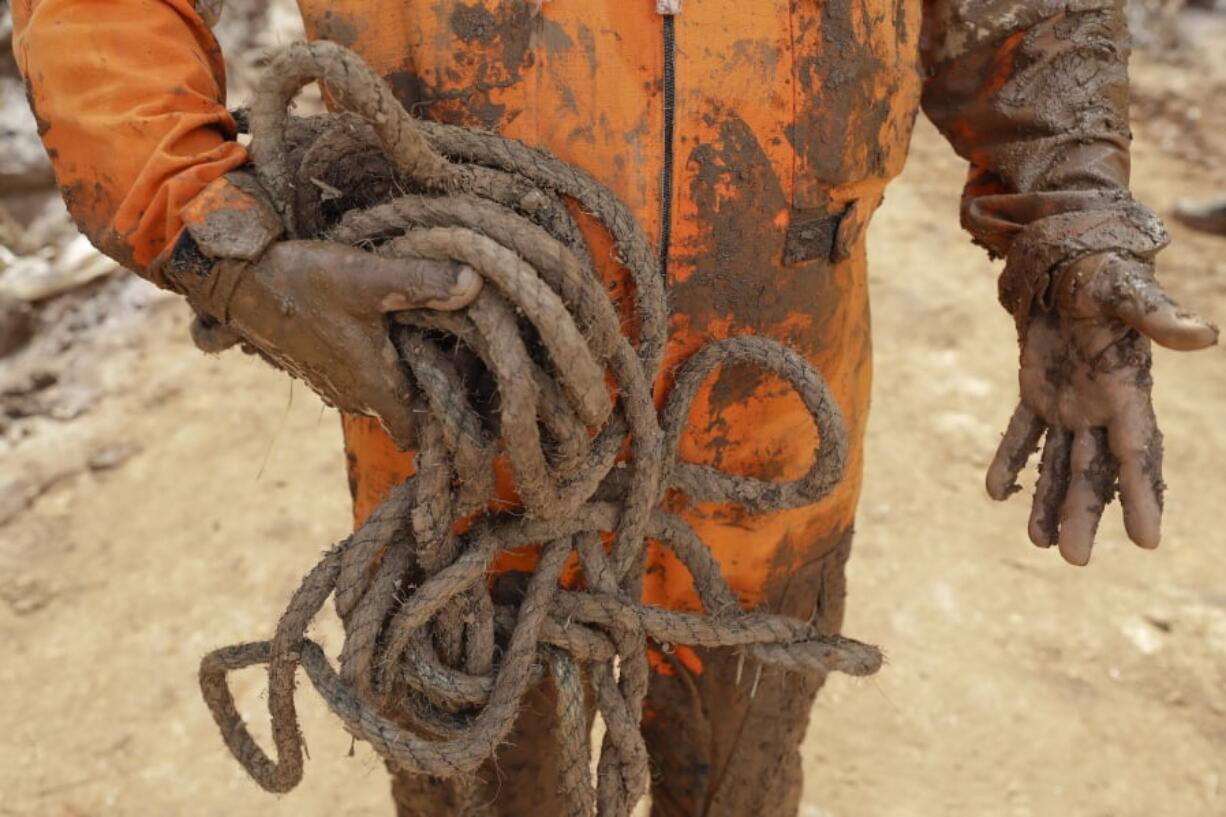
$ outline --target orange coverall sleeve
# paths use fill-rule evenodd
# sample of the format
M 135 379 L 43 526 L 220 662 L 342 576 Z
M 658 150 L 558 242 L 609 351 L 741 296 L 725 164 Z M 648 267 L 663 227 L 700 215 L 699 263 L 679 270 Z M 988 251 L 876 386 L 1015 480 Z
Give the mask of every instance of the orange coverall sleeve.
M 924 0 L 923 58 L 927 75 L 923 97 L 924 111 L 971 166 L 962 202 L 962 222 L 977 242 L 1007 262 L 1001 278 L 1001 302 L 1020 323 L 1028 317 L 1032 303 L 1048 304 L 1051 278 L 1072 262 L 1098 252 L 1116 252 L 1150 260 L 1169 240 L 1156 214 L 1130 197 L 1130 148 L 1128 63 L 1130 42 L 1123 0 Z
M 246 162 L 246 150 L 235 141 L 235 123 L 225 107 L 224 65 L 217 41 L 189 0 L 14 0 L 14 52 L 62 194 L 78 227 L 102 251 L 161 286 L 168 286 L 157 271 L 159 257 L 172 245 L 184 225 L 179 211 L 213 180 Z

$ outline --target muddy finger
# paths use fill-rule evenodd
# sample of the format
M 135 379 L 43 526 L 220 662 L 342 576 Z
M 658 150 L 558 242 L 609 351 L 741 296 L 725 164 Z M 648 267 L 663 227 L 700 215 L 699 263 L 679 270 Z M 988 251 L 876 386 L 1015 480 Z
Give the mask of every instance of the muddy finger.
M 385 271 L 382 283 L 389 291 L 380 301 L 380 311 L 391 312 L 421 307 L 450 311 L 460 309 L 470 304 L 478 295 L 482 286 L 482 279 L 474 270 L 465 265 L 453 262 L 442 262 L 423 259 L 398 259 L 387 262 L 396 266 Z
M 1024 404 L 1019 403 L 1014 412 L 987 473 L 986 480 L 987 493 L 994 499 L 1000 501 L 1021 490 L 1016 478 L 1037 448 L 1046 425 Z
M 1107 503 L 1114 494 L 1117 474 L 1117 465 L 1108 448 L 1104 429 L 1083 429 L 1074 434 L 1071 447 L 1069 483 L 1061 511 L 1059 538 L 1059 550 L 1064 559 L 1071 564 L 1082 566 L 1089 562 L 1096 531 Z
M 1192 351 L 1214 345 L 1218 339 L 1218 328 L 1195 313 L 1180 306 L 1164 289 L 1154 277 L 1152 268 L 1147 264 L 1120 258 L 1109 258 L 1103 264 L 1089 290 L 1091 299 L 1097 302 L 1104 313 L 1120 320 L 1165 347 L 1182 351 Z
M 1157 547 L 1161 539 L 1162 495 L 1164 485 L 1162 477 L 1163 439 L 1149 402 L 1145 400 L 1139 405 L 1129 407 L 1109 428 L 1108 439 L 1112 453 L 1119 461 L 1119 487 L 1125 527 L 1130 539 L 1143 548 L 1152 549 Z
M 416 446 L 416 435 L 412 409 L 412 388 L 407 377 L 400 369 L 392 345 L 389 340 L 382 365 L 365 367 L 369 373 L 359 385 L 360 393 L 354 396 L 364 413 L 374 416 L 401 450 L 407 450 Z
M 1125 302 L 1115 310 L 1115 316 L 1163 346 L 1177 351 L 1194 351 L 1217 344 L 1219 333 L 1218 328 L 1196 314 L 1186 310 L 1173 301 L 1168 299 L 1162 303 L 1148 305 L 1144 302 Z
M 1058 541 L 1060 510 L 1069 482 L 1069 459 L 1072 434 L 1064 429 L 1049 426 L 1039 467 L 1039 474 L 1032 506 L 1028 530 L 1031 541 L 1038 547 L 1050 547 Z

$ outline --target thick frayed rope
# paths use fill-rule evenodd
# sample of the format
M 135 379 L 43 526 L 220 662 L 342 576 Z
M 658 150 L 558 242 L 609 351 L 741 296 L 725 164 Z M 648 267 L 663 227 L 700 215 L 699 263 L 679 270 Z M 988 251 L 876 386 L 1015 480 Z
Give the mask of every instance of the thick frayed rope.
M 821 635 L 804 620 L 742 610 L 708 548 L 681 518 L 658 508 L 666 490 L 678 490 L 694 501 L 732 503 L 758 514 L 803 506 L 824 497 L 842 478 L 847 442 L 842 417 L 819 374 L 804 358 L 771 339 L 740 337 L 708 343 L 682 366 L 662 412 L 651 401 L 666 339 L 665 294 L 654 251 L 628 210 L 597 181 L 548 154 L 493 134 L 414 120 L 357 56 L 332 42 L 290 46 L 271 60 L 250 115 L 253 161 L 292 235 L 364 246 L 381 255 L 461 261 L 485 278 L 483 292 L 463 313 L 407 312 L 399 315 L 392 336 L 420 396 L 418 473 L 393 492 L 360 529 L 326 553 L 295 593 L 271 640 L 213 651 L 200 665 L 200 686 L 230 750 L 256 781 L 269 791 L 286 792 L 301 780 L 303 748 L 292 694 L 298 665 L 349 731 L 404 771 L 446 778 L 468 778 L 509 736 L 525 691 L 549 674 L 557 691 L 563 792 L 574 814 L 627 817 L 648 786 L 648 759 L 639 724 L 648 683 L 647 644 L 738 648 L 749 660 L 795 672 L 870 675 L 882 664 L 877 649 L 849 639 Z M 678 443 L 697 391 L 717 368 L 733 363 L 757 366 L 788 382 L 808 409 L 821 440 L 809 472 L 795 481 L 772 483 L 677 460 Z M 344 213 L 327 225 L 301 204 L 323 156 L 369 151 L 373 144 L 386 156 L 395 197 Z M 619 261 L 634 278 L 637 343 L 627 338 L 565 199 L 595 217 L 614 239 Z M 706 614 L 682 613 L 640 603 L 648 538 L 672 550 L 690 572 Z M 267 663 L 275 762 L 253 740 L 227 687 L 227 672 Z M 312 146 L 294 155 L 287 106 L 303 84 L 320 79 L 344 114 L 315 121 Z M 509 596 L 490 590 L 490 565 L 501 551 L 532 546 L 539 546 L 539 563 L 524 588 Z M 347 636 L 336 669 L 304 631 L 332 594 Z M 592 784 L 585 685 L 608 726 Z M 497 504 L 493 465 L 496 455 L 507 459 L 521 506 Z M 582 571 L 582 589 L 562 589 L 560 579 L 573 553 Z

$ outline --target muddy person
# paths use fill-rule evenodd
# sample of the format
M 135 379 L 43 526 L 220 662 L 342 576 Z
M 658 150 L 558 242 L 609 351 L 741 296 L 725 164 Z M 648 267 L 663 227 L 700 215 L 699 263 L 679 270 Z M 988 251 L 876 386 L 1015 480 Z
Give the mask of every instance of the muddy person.
M 845 476 L 835 491 L 815 506 L 757 516 L 716 504 L 680 504 L 679 510 L 714 553 L 743 605 L 812 620 L 827 634 L 839 631 L 844 608 L 844 577 L 861 477 L 871 372 L 865 231 L 888 183 L 903 167 L 914 118 L 921 107 L 970 165 L 961 218 L 976 242 L 1004 261 L 999 291 L 1020 337 L 1020 399 L 987 476 L 988 493 L 1003 500 L 1019 489 L 1016 477 L 1043 444 L 1028 537 L 1077 565 L 1087 564 L 1103 508 L 1118 494 L 1129 538 L 1146 549 L 1158 546 L 1162 505 L 1162 442 L 1151 404 L 1151 340 L 1184 351 L 1214 344 L 1217 329 L 1176 305 L 1155 279 L 1154 259 L 1168 239 L 1158 218 L 1129 194 L 1128 34 L 1120 0 L 772 0 L 765 2 L 646 0 L 300 0 L 308 36 L 351 47 L 386 78 L 403 104 L 419 117 L 495 131 L 538 147 L 593 175 L 624 201 L 655 242 L 671 310 L 667 373 L 709 340 L 755 332 L 800 351 L 824 374 L 847 420 L 851 446 Z M 202 343 L 237 336 L 304 380 L 341 412 L 356 518 L 360 523 L 414 466 L 411 386 L 388 341 L 386 313 L 413 309 L 460 310 L 476 296 L 481 281 L 461 264 L 377 258 L 354 247 L 283 238 L 224 104 L 223 58 L 211 33 L 217 0 L 15 0 L 15 49 L 60 187 L 79 226 L 97 246 L 159 286 L 182 292 L 208 290 L 215 308 L 197 320 Z M 801 790 L 800 745 L 820 682 L 769 674 L 751 693 L 727 650 L 652 651 L 653 676 L 643 720 L 651 758 L 653 815 L 795 815 Z M 699 393 L 681 449 L 684 459 L 768 479 L 803 474 L 814 433 L 799 401 L 770 377 L 732 365 Z M 484 778 L 493 814 L 560 815 L 549 719 L 530 705 L 516 735 Z M 646 600 L 675 609 L 697 608 L 690 578 L 668 553 L 654 552 L 643 580 Z M 450 782 L 395 774 L 392 791 L 401 817 L 455 813 Z M 594 234 L 593 249 L 615 298 L 626 293 L 623 271 Z M 523 569 L 525 556 L 506 554 L 497 571 Z

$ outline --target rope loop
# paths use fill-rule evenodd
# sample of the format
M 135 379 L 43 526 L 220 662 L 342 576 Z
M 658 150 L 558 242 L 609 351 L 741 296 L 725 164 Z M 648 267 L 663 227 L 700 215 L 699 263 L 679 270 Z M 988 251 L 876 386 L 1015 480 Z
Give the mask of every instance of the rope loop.
M 301 780 L 303 747 L 292 695 L 298 665 L 347 729 L 403 770 L 444 778 L 469 777 L 509 736 L 525 693 L 548 674 L 557 690 L 559 734 L 568 761 L 560 784 L 575 814 L 627 817 L 647 788 L 649 762 L 639 726 L 648 682 L 647 643 L 736 648 L 758 663 L 795 672 L 873 674 L 883 661 L 876 648 L 842 637 L 820 635 L 809 622 L 742 609 L 710 551 L 683 519 L 660 508 L 666 490 L 679 490 L 693 501 L 731 503 L 758 514 L 809 505 L 828 495 L 842 478 L 848 446 L 844 420 L 821 375 L 806 359 L 772 339 L 744 336 L 710 342 L 682 365 L 662 411 L 652 400 L 667 334 L 665 293 L 655 253 L 640 226 L 612 193 L 588 175 L 541 151 L 497 135 L 414 119 L 359 57 L 337 44 L 290 45 L 271 59 L 250 114 L 253 159 L 292 236 L 307 233 L 386 256 L 460 260 L 485 278 L 481 296 L 462 313 L 415 311 L 398 314 L 391 335 L 421 399 L 416 475 L 397 488 L 359 529 L 328 552 L 296 590 L 270 641 L 227 646 L 203 658 L 200 686 L 227 746 L 252 777 L 268 791 L 287 792 Z M 676 459 L 693 399 L 714 370 L 731 363 L 760 367 L 787 382 L 807 407 L 820 441 L 807 474 L 791 482 L 767 482 Z M 672 550 L 689 571 L 707 614 L 675 612 L 640 602 L 648 539 Z M 634 339 L 627 338 L 568 203 L 593 216 L 609 234 L 634 284 Z M 257 746 L 227 687 L 228 672 L 266 663 L 276 761 Z M 523 586 L 510 589 L 488 579 L 499 552 L 539 545 L 538 564 Z M 346 630 L 337 667 L 305 631 L 330 595 Z M 318 79 L 343 113 L 303 121 L 289 117 L 287 107 L 303 84 Z M 589 773 L 585 683 L 607 725 L 594 786 Z M 372 183 L 347 191 L 327 155 L 361 159 Z M 494 494 L 493 462 L 507 461 L 522 505 L 511 509 Z M 562 586 L 563 572 L 574 560 L 583 581 Z

